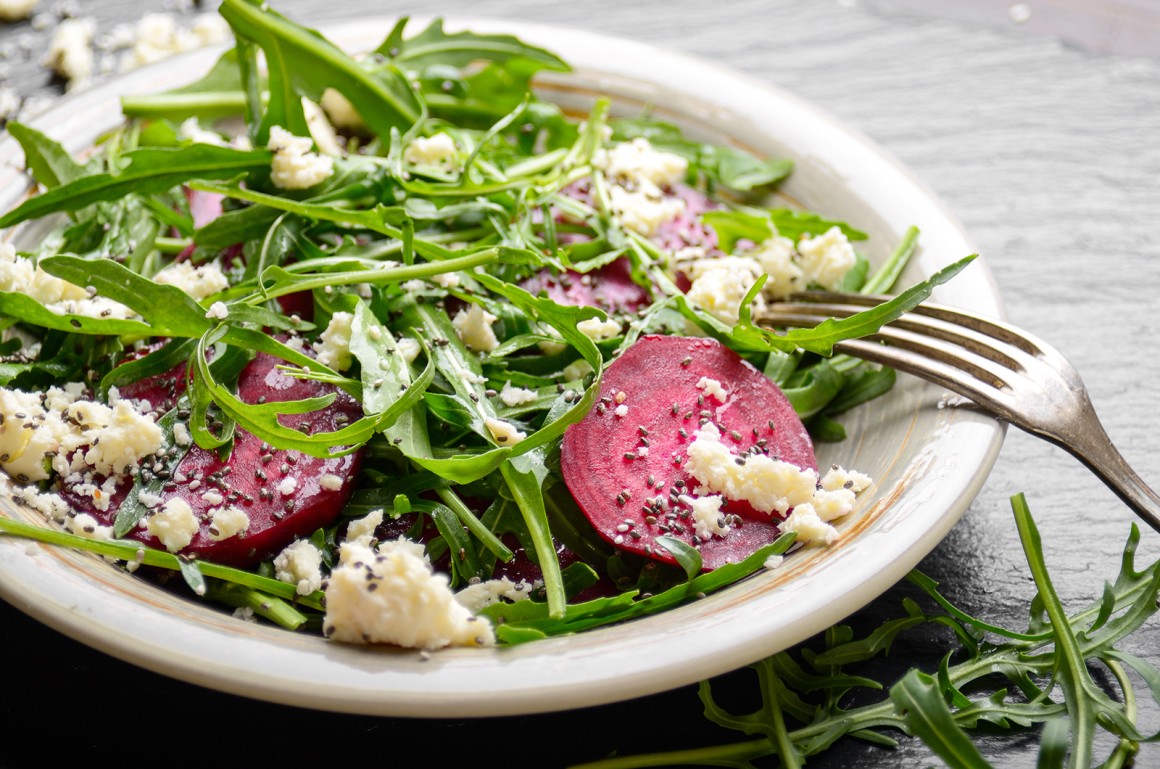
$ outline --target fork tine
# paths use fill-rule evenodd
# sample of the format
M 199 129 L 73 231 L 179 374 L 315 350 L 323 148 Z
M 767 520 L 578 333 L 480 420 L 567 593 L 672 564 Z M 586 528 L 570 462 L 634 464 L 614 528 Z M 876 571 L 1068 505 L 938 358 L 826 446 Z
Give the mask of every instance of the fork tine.
M 1031 338 L 1025 333 L 1011 325 L 962 310 L 934 304 L 922 304 L 910 311 L 909 316 L 923 316 L 935 318 L 1009 344 L 1032 356 L 1044 355 L 1050 349 L 1039 340 Z M 854 311 L 846 310 L 847 315 L 862 309 L 870 308 L 888 301 L 891 297 L 879 295 L 851 294 L 826 291 L 806 291 L 792 294 L 788 301 L 779 305 L 795 306 L 799 303 L 806 306 L 821 304 L 855 307 Z
M 1101 425 L 1077 370 L 1053 347 L 1007 324 L 945 307 L 923 304 L 870 336 L 838 342 L 833 349 L 910 373 L 964 396 L 995 416 L 1060 446 L 1087 465 L 1146 522 L 1160 533 L 1160 496 L 1145 483 L 1119 453 Z M 774 326 L 812 326 L 829 317 L 844 317 L 886 300 L 882 297 L 821 292 L 807 292 L 791 296 L 791 301 L 772 305 L 759 319 Z
M 844 340 L 835 345 L 835 350 L 929 379 L 949 389 L 1005 414 L 1010 409 L 1009 380 L 1019 364 L 1010 358 L 997 361 L 976 353 L 960 343 L 967 336 L 943 330 L 940 337 L 885 325 L 877 334 L 861 339 Z M 786 326 L 812 326 L 830 315 L 783 312 L 779 306 L 763 316 L 763 320 Z M 977 341 L 968 339 L 974 345 Z

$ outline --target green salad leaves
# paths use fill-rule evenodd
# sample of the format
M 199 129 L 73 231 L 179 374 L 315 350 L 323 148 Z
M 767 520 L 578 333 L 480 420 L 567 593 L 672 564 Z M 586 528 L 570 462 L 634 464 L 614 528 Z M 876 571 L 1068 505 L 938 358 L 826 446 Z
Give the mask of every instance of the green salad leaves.
M 713 336 L 781 384 L 818 439 L 842 438 L 835 415 L 888 391 L 893 373 L 830 353 L 838 340 L 870 334 L 922 301 L 971 260 L 964 258 L 870 311 L 810 329 L 772 330 L 753 319 L 765 300 L 816 283 L 852 291 L 889 291 L 914 251 L 916 232 L 876 271 L 855 247 L 867 238 L 856 226 L 791 206 L 776 194 L 793 163 L 685 138 L 679 128 L 644 114 L 622 115 L 600 98 L 580 121 L 534 93 L 536 73 L 569 70 L 557 55 L 508 35 L 446 30 L 438 19 L 415 33 L 403 18 L 375 50 L 353 58 L 319 34 L 254 1 L 225 0 L 220 8 L 237 41 L 200 80 L 164 94 L 124 98 L 126 121 L 88 160 L 76 160 L 46 134 L 18 123 L 9 127 L 42 191 L 0 217 L 0 228 L 36 223 L 49 234 L 9 259 L 11 269 L 0 280 L 0 313 L 11 334 L 0 369 L 0 386 L 27 392 L 79 381 L 99 400 L 151 378 L 170 377 L 177 397 L 156 415 L 166 437 L 154 471 L 132 473 L 111 533 L 132 538 L 157 497 L 187 451 L 210 452 L 226 463 L 239 435 L 255 436 L 266 450 L 330 460 L 355 454 L 361 464 L 348 504 L 309 538 L 331 569 L 349 522 L 381 509 L 392 532 L 420 539 L 455 590 L 527 564 L 540 585 L 531 600 L 487 606 L 501 642 L 519 643 L 659 612 L 742 579 L 794 542 L 790 533 L 737 562 L 705 574 L 697 548 L 670 537 L 676 568 L 617 553 L 588 526 L 560 479 L 560 438 L 596 407 L 604 368 L 644 334 Z M 296 596 L 272 584 L 274 552 L 255 553 L 258 579 L 130 544 L 40 533 L 4 522 L 3 530 L 124 558 L 141 550 L 150 565 L 178 570 L 194 592 L 237 607 L 262 594 L 299 605 L 269 615 L 288 627 L 319 627 L 319 594 Z M 242 371 L 262 355 L 278 359 L 278 372 L 328 388 L 323 394 L 277 402 L 249 401 L 237 387 Z M 698 263 L 756 262 L 762 248 L 774 249 L 789 277 L 762 267 L 733 294 L 696 295 Z M 354 399 L 362 414 L 326 430 L 302 427 L 342 399 Z M 182 270 L 204 272 L 222 283 L 185 285 L 171 277 Z M 832 268 L 828 248 L 849 261 Z M 817 271 L 804 268 L 808 241 Z

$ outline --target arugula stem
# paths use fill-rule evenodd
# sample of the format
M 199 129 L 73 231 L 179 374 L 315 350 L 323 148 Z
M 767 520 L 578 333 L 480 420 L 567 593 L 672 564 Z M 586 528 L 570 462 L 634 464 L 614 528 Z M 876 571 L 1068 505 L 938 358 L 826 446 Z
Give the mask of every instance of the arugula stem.
M 435 490 L 437 494 L 444 504 L 454 512 L 460 521 L 491 553 L 504 562 L 510 561 L 514 556 L 513 552 L 486 526 L 450 487 L 442 487 Z
M 154 245 L 157 250 L 164 254 L 176 254 L 180 253 L 193 244 L 192 238 L 180 238 L 162 237 L 160 236 L 154 239 Z
M 365 283 L 373 285 L 384 285 L 429 277 L 450 272 L 472 269 L 476 267 L 499 262 L 501 258 L 501 248 L 494 247 L 467 255 L 435 262 L 426 262 L 421 264 L 385 267 L 373 270 L 346 272 L 337 272 L 301 275 L 298 280 L 274 286 L 250 297 L 249 303 L 256 304 L 277 297 L 330 286 L 355 285 Z
M 150 548 L 140 543 L 122 540 L 97 540 L 6 518 L 0 517 L 0 533 L 17 536 L 49 544 L 71 548 L 130 562 L 134 561 L 144 565 L 175 571 L 181 571 L 181 564 L 177 556 Z M 205 576 L 217 578 L 280 598 L 297 602 L 312 609 L 323 610 L 320 593 L 303 596 L 297 595 L 296 586 L 260 576 L 254 573 L 208 562 L 198 562 L 197 567 Z

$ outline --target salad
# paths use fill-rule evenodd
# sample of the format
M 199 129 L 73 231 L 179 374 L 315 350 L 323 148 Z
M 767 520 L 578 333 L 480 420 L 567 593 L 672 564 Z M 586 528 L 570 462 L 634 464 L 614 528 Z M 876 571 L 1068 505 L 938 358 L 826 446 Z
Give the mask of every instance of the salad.
M 0 243 L 0 313 L 5 331 L 0 376 L 0 466 L 10 478 L 2 493 L 56 525 L 47 529 L 0 518 L 0 531 L 98 552 L 149 578 L 176 571 L 191 593 L 292 628 L 320 632 L 335 640 L 431 648 L 525 642 L 663 611 L 776 564 L 791 547 L 836 538 L 834 525 L 872 480 L 850 468 L 818 469 L 811 442 L 844 437 L 834 415 L 888 391 L 894 373 L 830 354 L 837 340 L 870 333 L 917 304 L 967 262 L 957 263 L 872 310 L 810 329 L 774 330 L 757 322 L 766 303 L 810 287 L 881 293 L 890 289 L 915 247 L 912 232 L 876 272 L 854 246 L 866 236 L 847 223 L 769 201 L 792 165 L 697 141 L 649 115 L 613 116 L 604 99 L 578 120 L 532 93 L 536 72 L 568 70 L 558 56 L 509 36 L 446 32 L 438 20 L 413 36 L 402 19 L 375 52 L 357 59 L 263 5 L 227 0 L 220 7 L 237 40 L 204 78 L 174 92 L 123 100 L 127 121 L 89 158 L 75 159 L 45 134 L 17 122 L 9 126 L 41 191 L 0 218 L 0 229 L 42 219 L 54 228 L 24 251 Z

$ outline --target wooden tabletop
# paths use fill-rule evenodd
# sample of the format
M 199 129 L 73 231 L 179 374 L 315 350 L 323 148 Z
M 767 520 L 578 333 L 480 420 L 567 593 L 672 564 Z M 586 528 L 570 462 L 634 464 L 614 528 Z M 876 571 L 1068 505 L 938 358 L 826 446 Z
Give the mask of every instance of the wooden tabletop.
M 723 63 L 791 90 L 864 132 L 912 168 L 958 217 L 997 277 L 1011 320 L 1054 344 L 1080 369 L 1111 437 L 1145 479 L 1160 485 L 1160 313 L 1156 311 L 1160 280 L 1160 61 L 1098 54 L 1009 27 L 946 20 L 852 2 L 743 0 L 726 3 L 592 0 L 562 5 L 532 0 L 446 0 L 421 7 L 397 2 L 282 0 L 274 5 L 296 19 L 316 21 L 372 13 L 392 16 L 413 11 L 530 20 L 630 37 Z M 551 767 L 627 752 L 702 746 L 736 739 L 703 719 L 694 687 L 605 707 L 548 715 L 467 721 L 418 721 L 327 714 L 228 696 L 151 674 L 75 643 L 0 604 L 0 637 L 9 675 L 0 707 L 0 765 L 39 766 L 49 757 L 104 761 L 255 765 L 292 758 L 333 762 L 352 756 L 389 760 L 401 750 L 423 752 L 434 765 Z M 984 489 L 952 533 L 921 565 L 959 606 L 994 623 L 1022 629 L 1033 588 L 1010 513 L 1009 496 L 1024 491 L 1041 530 L 1049 566 L 1064 604 L 1075 608 L 1100 595 L 1104 579 L 1114 578 L 1133 514 L 1075 460 L 1053 446 L 1012 430 Z M 62 90 L 33 58 L 19 56 L 20 41 L 41 52 L 48 32 L 0 25 L 0 43 L 17 49 L 6 62 L 11 82 L 23 95 L 57 96 Z M 812 767 L 923 767 L 936 762 L 923 747 L 910 740 L 894 751 L 849 742 L 808 763 Z M 103 28 L 172 6 L 159 1 L 109 0 L 77 4 Z M 980 739 L 996 767 L 1034 767 L 1033 738 Z M 948 639 L 913 635 L 896 646 L 896 657 L 907 664 L 937 662 Z M 864 630 L 897 613 L 906 589 L 897 586 L 851 619 Z M 1124 647 L 1160 666 L 1160 622 L 1149 622 Z M 1143 532 L 1140 561 L 1160 559 L 1160 536 Z M 1160 712 L 1144 694 L 1141 724 L 1156 730 Z M 754 688 L 744 672 L 721 684 L 740 696 Z M 1138 766 L 1160 766 L 1160 747 L 1144 747 Z

